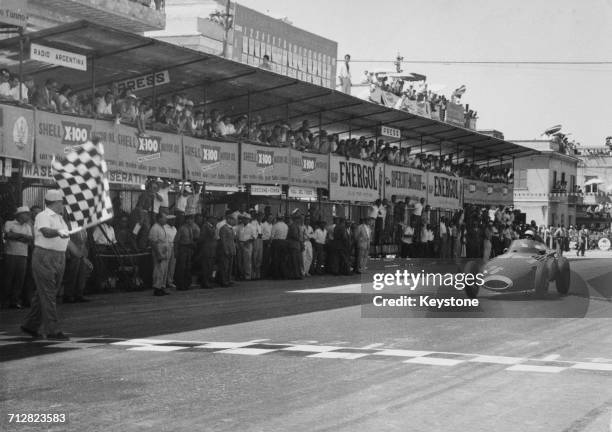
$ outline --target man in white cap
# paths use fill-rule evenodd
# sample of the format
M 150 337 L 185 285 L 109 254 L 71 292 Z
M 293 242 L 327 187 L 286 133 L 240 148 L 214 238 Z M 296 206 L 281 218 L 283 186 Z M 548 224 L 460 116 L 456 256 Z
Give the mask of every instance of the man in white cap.
M 35 338 L 41 335 L 37 332 L 41 326 L 48 339 L 57 340 L 66 340 L 70 339 L 59 330 L 56 306 L 56 297 L 62 283 L 65 266 L 65 258 L 69 240 L 68 228 L 62 216 L 64 209 L 62 192 L 58 190 L 48 190 L 45 196 L 45 210 L 37 215 L 34 224 L 34 249 L 32 257 L 32 273 L 36 286 L 36 291 L 32 301 L 32 307 L 21 329 Z
M 5 264 L 3 276 L 4 281 L 7 291 L 3 297 L 3 302 L 8 300 L 9 307 L 14 308 L 21 309 L 22 292 L 27 269 L 28 247 L 31 243 L 33 239 L 33 234 L 32 227 L 30 223 L 30 209 L 26 206 L 22 206 L 17 209 L 15 219 L 5 223 L 3 231 L 6 239 L 5 258 Z

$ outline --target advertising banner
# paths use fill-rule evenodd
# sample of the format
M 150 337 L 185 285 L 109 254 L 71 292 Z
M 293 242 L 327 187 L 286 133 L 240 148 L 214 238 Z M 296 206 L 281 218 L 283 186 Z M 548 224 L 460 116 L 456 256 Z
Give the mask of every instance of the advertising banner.
M 394 195 L 398 198 L 402 198 L 409 197 L 414 199 L 427 198 L 427 173 L 423 171 L 413 168 L 397 166 L 385 164 L 385 198 L 389 199 Z
M 138 135 L 137 130 L 132 127 L 124 125 L 116 125 L 114 129 L 116 140 L 113 144 L 116 152 L 116 164 L 112 165 L 107 159 L 109 170 L 113 170 L 156 177 L 164 177 L 178 179 L 182 178 L 181 141 L 181 135 L 152 131 L 144 135 Z M 106 127 L 115 125 L 111 122 L 104 122 Z M 99 133 L 106 130 L 100 128 Z
M 34 155 L 35 163 L 41 166 L 50 166 L 53 157 L 62 157 L 70 151 L 73 147 L 78 146 L 91 139 L 96 128 L 96 122 L 94 119 L 69 116 L 65 116 L 44 111 L 36 111 L 35 121 L 36 121 L 35 131 L 36 149 L 36 154 Z M 102 138 L 105 148 L 105 152 L 107 159 L 114 160 L 114 153 L 112 149 L 112 145 L 107 144 L 109 136 Z
M 0 157 L 4 157 L 31 162 L 33 157 L 33 145 L 35 132 L 34 123 L 34 114 L 32 110 L 6 105 L 0 105 Z
M 372 202 L 381 197 L 381 185 L 383 182 L 384 165 L 358 159 L 348 159 L 342 156 L 330 155 L 330 167 L 329 200 L 349 201 Z
M 463 189 L 462 178 L 447 175 L 439 173 L 429 172 L 428 171 L 427 202 L 432 208 L 447 209 L 458 209 L 462 207 L 462 197 L 461 197 Z
M 70 151 L 73 147 L 81 145 L 95 136 L 99 137 L 105 149 L 105 158 L 110 172 L 144 176 L 165 177 L 178 179 L 182 178 L 181 148 L 181 136 L 155 131 L 139 136 L 135 128 L 125 125 L 116 125 L 115 122 L 62 115 L 41 111 L 36 111 L 36 147 L 35 162 L 41 166 L 50 166 L 53 156 L 61 157 Z
M 327 188 L 329 176 L 329 156 L 327 155 L 304 152 L 290 149 L 290 163 L 289 184 L 297 186 L 306 186 L 316 188 Z
M 513 187 L 511 184 L 499 183 L 489 183 L 488 186 L 487 204 L 497 206 L 501 205 L 508 206 L 513 204 Z
M 488 187 L 487 183 L 477 180 L 465 179 L 463 189 L 463 199 L 465 203 L 470 204 L 479 204 L 483 205 L 487 204 L 488 200 Z
M 289 148 L 284 148 L 261 146 L 243 143 L 241 146 L 241 182 L 246 183 L 269 184 L 287 184 L 289 180 Z
M 463 105 L 448 102 L 446 107 L 445 116 L 445 121 L 456 126 L 465 127 L 465 120 L 464 109 Z
M 231 142 L 222 142 L 183 136 L 184 160 L 186 173 L 186 178 L 192 181 L 200 181 L 213 184 L 239 184 L 239 144 Z

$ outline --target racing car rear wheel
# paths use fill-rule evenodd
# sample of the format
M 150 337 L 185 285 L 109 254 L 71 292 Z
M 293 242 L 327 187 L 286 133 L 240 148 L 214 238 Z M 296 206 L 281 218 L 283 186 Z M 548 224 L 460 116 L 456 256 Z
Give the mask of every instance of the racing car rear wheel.
M 477 261 L 469 261 L 464 269 L 464 273 L 473 275 L 475 277 L 480 271 L 480 267 Z M 464 289 L 465 293 L 468 298 L 473 299 L 477 298 L 479 291 L 479 285 L 466 285 Z
M 548 290 L 549 280 L 549 275 L 548 266 L 544 263 L 540 263 L 536 270 L 534 283 L 534 287 L 536 294 L 540 296 L 546 294 Z
M 555 281 L 556 287 L 557 292 L 561 295 L 567 295 L 569 291 L 570 285 L 570 268 L 568 259 L 564 257 L 560 257 L 557 264 L 558 268 L 557 276 Z

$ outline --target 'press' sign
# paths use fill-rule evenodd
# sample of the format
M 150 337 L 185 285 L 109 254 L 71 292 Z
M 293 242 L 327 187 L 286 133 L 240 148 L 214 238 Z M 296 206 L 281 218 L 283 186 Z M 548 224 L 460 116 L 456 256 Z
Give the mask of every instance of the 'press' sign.
M 60 66 L 85 71 L 87 70 L 87 59 L 85 55 L 78 54 L 55 48 L 45 46 L 35 43 L 31 43 L 30 50 L 30 59 L 44 62 Z

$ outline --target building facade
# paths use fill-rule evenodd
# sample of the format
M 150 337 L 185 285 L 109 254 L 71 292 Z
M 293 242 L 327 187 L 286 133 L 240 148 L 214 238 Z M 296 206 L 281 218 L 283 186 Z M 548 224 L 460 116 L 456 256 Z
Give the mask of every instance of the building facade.
M 166 0 L 166 28 L 162 31 L 154 31 L 146 34 L 151 37 L 211 54 L 220 55 L 243 63 L 268 69 L 280 74 L 329 88 L 335 88 L 336 74 L 337 42 L 299 28 L 285 18 L 276 18 L 233 2 L 229 3 L 219 0 Z
M 567 226 L 576 225 L 576 207 L 580 204 L 581 199 L 578 193 L 577 172 L 579 159 L 574 156 L 560 153 L 552 148 L 551 142 L 547 140 L 534 140 L 530 141 L 512 141 L 515 143 L 539 150 L 541 154 L 516 159 L 514 163 L 514 203 L 515 207 L 525 213 L 527 222 L 535 221 L 537 225 L 556 226 L 560 224 Z

